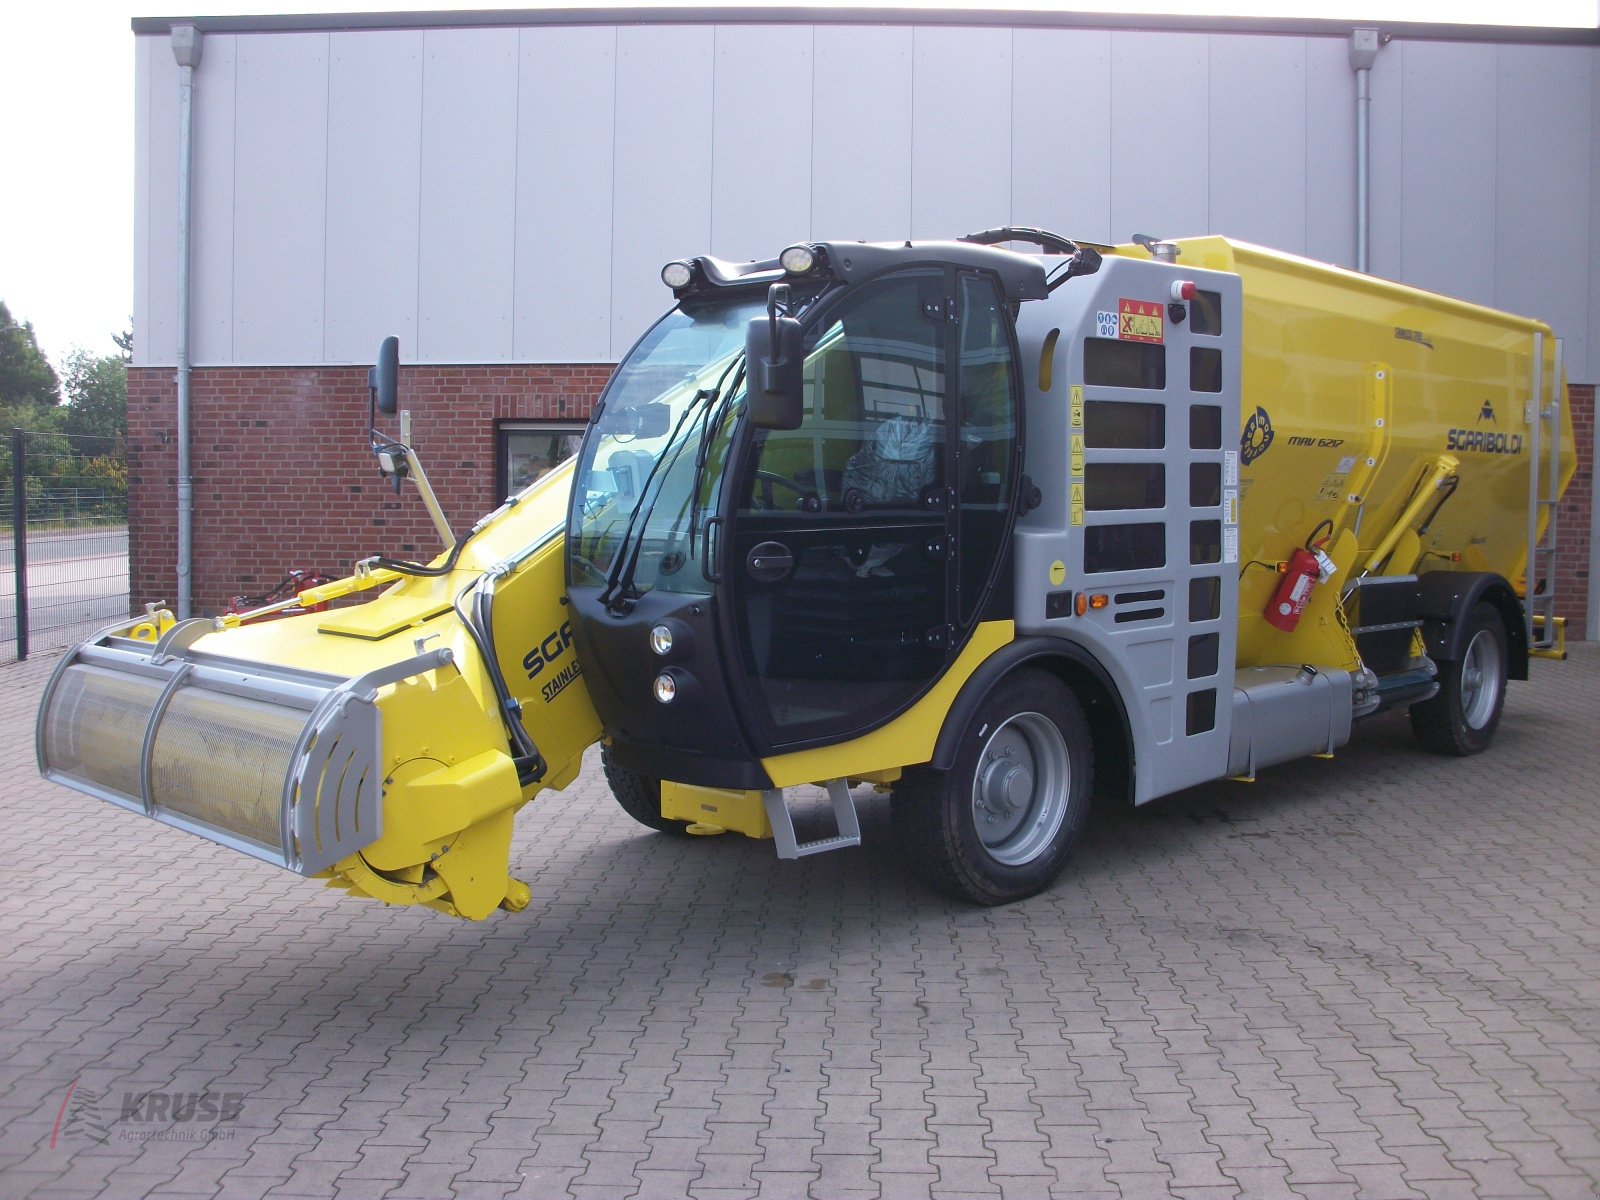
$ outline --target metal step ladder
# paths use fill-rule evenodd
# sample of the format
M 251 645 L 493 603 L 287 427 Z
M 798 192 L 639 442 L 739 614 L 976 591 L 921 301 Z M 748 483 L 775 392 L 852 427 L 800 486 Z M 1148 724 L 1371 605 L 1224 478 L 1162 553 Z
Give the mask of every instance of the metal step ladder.
M 772 828 L 778 859 L 787 860 L 861 844 L 860 825 L 848 783 L 843 778 L 825 781 L 838 835 L 798 843 L 793 821 L 785 800 L 783 788 L 763 790 L 762 796 L 768 820 Z
M 1525 608 L 1530 652 L 1547 656 L 1562 656 L 1563 624 L 1555 616 L 1557 531 L 1560 494 L 1561 412 L 1563 390 L 1562 340 L 1554 339 L 1554 365 L 1548 381 L 1544 376 L 1544 333 L 1534 334 L 1533 399 L 1528 402 L 1526 415 L 1530 430 L 1530 453 L 1527 562 L 1525 569 Z M 1540 539 L 1541 518 L 1545 527 Z

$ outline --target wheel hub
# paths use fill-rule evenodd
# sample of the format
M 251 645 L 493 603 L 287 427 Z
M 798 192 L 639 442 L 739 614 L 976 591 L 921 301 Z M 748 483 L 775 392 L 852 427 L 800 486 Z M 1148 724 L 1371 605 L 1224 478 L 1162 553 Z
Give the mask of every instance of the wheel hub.
M 1034 788 L 1034 775 L 1030 766 L 1015 760 L 1008 750 L 988 763 L 982 774 L 979 805 L 988 811 L 986 822 L 1012 821 L 1013 825 L 1018 814 L 1026 810 Z
M 1016 866 L 1031 861 L 1048 846 L 1066 813 L 1070 771 L 1065 743 L 1056 727 L 1043 714 L 1028 712 L 1014 715 L 993 731 L 985 745 L 972 780 L 972 812 L 978 836 L 989 853 L 999 862 Z

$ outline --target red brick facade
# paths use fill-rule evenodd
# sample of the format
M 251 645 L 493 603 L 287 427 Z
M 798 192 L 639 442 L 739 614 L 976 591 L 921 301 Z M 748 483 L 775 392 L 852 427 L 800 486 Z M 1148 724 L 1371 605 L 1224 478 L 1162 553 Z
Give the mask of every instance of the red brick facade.
M 378 551 L 432 557 L 438 538 L 414 492 L 396 497 L 377 474 L 365 433 L 368 405 L 365 368 L 205 368 L 192 373 L 192 467 L 194 479 L 193 601 L 196 613 L 219 610 L 235 592 L 264 592 L 294 566 L 342 576 L 356 559 Z M 401 370 L 401 402 L 413 415 L 413 437 L 446 512 L 460 529 L 496 504 L 495 427 L 500 420 L 585 420 L 612 369 L 609 365 L 415 367 Z M 130 584 L 134 605 L 175 596 L 176 528 L 175 386 L 171 369 L 137 368 L 129 371 Z M 1584 638 L 1593 475 L 1595 388 L 1576 385 L 1569 390 L 1579 466 L 1559 512 L 1558 611 L 1567 617 L 1569 637 Z
M 1580 641 L 1594 635 L 1586 629 L 1586 612 L 1589 600 L 1588 591 L 1594 471 L 1596 389 L 1594 385 L 1570 385 L 1569 394 L 1574 440 L 1578 459 L 1576 472 L 1558 509 L 1557 541 L 1556 606 L 1558 615 L 1566 615 L 1568 637 Z
M 195 614 L 219 611 L 234 593 L 266 591 L 296 566 L 341 577 L 358 558 L 378 552 L 431 558 L 440 547 L 437 536 L 413 488 L 397 497 L 379 475 L 366 435 L 369 410 L 365 368 L 203 368 L 191 374 L 191 467 L 194 483 L 192 593 Z M 413 414 L 413 439 L 446 513 L 460 530 L 497 504 L 495 423 L 504 420 L 585 420 L 612 370 L 610 365 L 407 367 L 400 374 L 400 404 Z M 131 598 L 136 608 L 149 600 L 172 601 L 176 593 L 176 391 L 172 369 L 136 368 L 129 371 L 128 440 Z M 381 427 L 394 430 L 394 418 L 384 418 Z

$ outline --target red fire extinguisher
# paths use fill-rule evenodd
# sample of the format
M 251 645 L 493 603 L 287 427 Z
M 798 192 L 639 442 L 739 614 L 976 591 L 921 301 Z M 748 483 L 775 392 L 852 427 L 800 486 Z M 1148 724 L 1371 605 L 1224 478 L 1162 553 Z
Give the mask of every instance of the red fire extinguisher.
M 1316 585 L 1332 572 L 1334 566 L 1323 551 L 1328 539 L 1313 540 L 1323 529 L 1321 524 L 1303 548 L 1297 548 L 1288 559 L 1283 577 L 1263 615 L 1267 622 L 1283 632 L 1293 632 L 1302 616 Z

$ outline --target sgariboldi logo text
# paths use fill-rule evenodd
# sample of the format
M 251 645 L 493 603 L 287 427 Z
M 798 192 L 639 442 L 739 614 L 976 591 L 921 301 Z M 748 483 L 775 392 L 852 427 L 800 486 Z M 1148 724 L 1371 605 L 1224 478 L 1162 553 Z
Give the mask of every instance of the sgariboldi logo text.
M 1505 455 L 1518 455 L 1522 453 L 1524 440 L 1522 434 L 1510 434 L 1489 429 L 1468 429 L 1452 428 L 1447 431 L 1447 450 L 1464 452 Z

